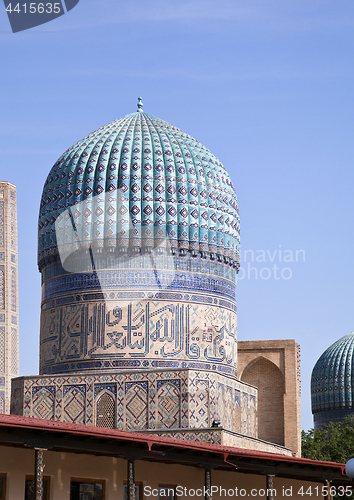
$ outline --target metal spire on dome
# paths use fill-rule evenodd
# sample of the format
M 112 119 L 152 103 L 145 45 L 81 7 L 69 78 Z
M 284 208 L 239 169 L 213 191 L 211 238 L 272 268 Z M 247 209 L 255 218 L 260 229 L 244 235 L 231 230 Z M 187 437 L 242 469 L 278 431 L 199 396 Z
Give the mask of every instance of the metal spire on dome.
M 138 101 L 137 108 L 138 106 L 137 112 L 143 112 L 143 104 L 141 96 L 139 96 Z

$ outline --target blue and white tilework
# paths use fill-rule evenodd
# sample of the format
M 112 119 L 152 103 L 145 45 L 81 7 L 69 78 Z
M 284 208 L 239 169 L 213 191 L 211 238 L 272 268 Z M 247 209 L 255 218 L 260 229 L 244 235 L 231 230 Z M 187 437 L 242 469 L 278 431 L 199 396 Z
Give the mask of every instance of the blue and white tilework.
M 115 419 L 112 426 L 121 430 L 176 429 L 209 429 L 214 420 L 220 420 L 223 427 L 231 431 L 256 437 L 257 389 L 242 383 L 233 378 L 207 371 L 183 370 L 158 370 L 144 372 L 128 371 L 58 376 L 21 377 L 12 381 L 12 413 L 32 417 L 91 425 L 97 425 L 99 400 L 106 393 L 114 402 Z
M 0 406 L 0 413 L 9 413 L 10 409 L 10 400 L 11 378 L 18 375 L 19 365 L 18 315 L 17 256 L 17 236 L 16 199 L 16 189 L 14 185 L 5 181 L 0 181 L 0 298 L 0 378 L 5 381 L 3 385 L 3 396 Z
M 139 110 L 94 132 L 67 150 L 54 165 L 44 186 L 39 217 L 38 263 L 42 276 L 42 299 L 40 353 L 40 373 L 44 375 L 79 372 L 114 371 L 118 369 L 197 368 L 237 376 L 237 335 L 236 278 L 239 265 L 239 219 L 236 195 L 230 178 L 222 164 L 208 149 L 173 125 Z M 173 421 L 173 415 L 166 414 L 165 419 Z
M 65 247 L 65 251 L 93 247 L 100 248 L 155 247 L 164 241 L 167 235 L 172 248 L 209 252 L 219 255 L 239 264 L 239 216 L 235 191 L 229 176 L 221 162 L 206 148 L 196 140 L 173 125 L 146 113 L 137 112 L 117 120 L 97 130 L 67 150 L 59 159 L 50 171 L 43 190 L 39 221 L 39 268 L 43 268 L 50 257 L 58 253 L 57 245 Z
M 314 414 L 315 428 L 318 428 L 332 421 L 339 421 L 344 420 L 345 416 L 354 414 L 354 371 L 353 367 L 354 357 L 354 332 L 353 332 L 341 338 L 324 351 L 316 363 L 313 369 L 311 379 L 311 391 L 312 413 Z

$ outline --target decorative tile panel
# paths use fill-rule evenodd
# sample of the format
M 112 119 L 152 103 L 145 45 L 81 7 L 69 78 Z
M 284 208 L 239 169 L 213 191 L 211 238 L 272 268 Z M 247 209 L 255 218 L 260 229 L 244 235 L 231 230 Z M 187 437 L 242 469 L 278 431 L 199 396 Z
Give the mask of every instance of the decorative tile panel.
M 242 392 L 241 397 L 241 433 L 244 434 L 249 434 L 249 412 L 248 413 L 249 407 L 249 403 L 248 405 L 249 398 L 249 394 L 245 392 Z
M 5 247 L 5 221 L 4 217 L 5 217 L 4 209 L 5 205 L 4 201 L 0 201 L 0 246 L 1 248 Z
M 10 239 L 10 249 L 14 251 L 16 251 L 17 250 L 16 245 L 16 208 L 15 206 L 12 202 L 10 205 L 10 235 L 9 233 Z
M 0 414 L 5 413 L 5 393 L 4 391 L 0 391 Z
M 5 309 L 5 266 L 0 266 L 0 309 Z
M 63 395 L 63 411 L 64 409 L 63 421 L 68 422 L 81 424 L 85 424 L 85 411 L 86 389 L 86 385 L 75 385 L 71 386 L 64 386 Z
M 19 367 L 18 366 L 18 347 L 19 343 L 18 338 L 18 333 L 16 329 L 15 328 L 11 328 L 10 349 L 10 364 L 11 372 L 13 375 L 17 375 Z
M 234 393 L 233 416 L 233 422 L 232 429 L 236 432 L 241 432 L 241 415 L 240 394 L 240 390 L 234 389 Z M 253 422 L 256 418 L 256 413 L 257 409 L 256 406 L 256 402 L 255 402 L 253 407 L 254 415 L 250 415 L 250 419 L 253 419 Z M 256 429 L 254 425 L 250 425 L 253 431 L 250 435 L 255 436 L 257 435 Z M 256 396 L 252 396 L 253 399 Z
M 159 427 L 171 428 L 176 428 L 180 427 L 180 380 L 165 380 L 163 381 L 158 381 L 158 390 L 157 394 L 158 402 Z
M 4 373 L 5 371 L 5 327 L 0 327 L 0 373 Z
M 11 284 L 10 288 L 11 306 L 11 312 L 17 313 L 17 281 L 16 270 L 15 268 L 11 268 Z
M 51 386 L 52 387 L 36 387 L 32 389 L 32 413 L 33 417 L 42 419 L 53 420 L 54 418 L 55 387 Z
M 244 433 L 256 437 L 256 421 L 257 389 L 246 385 L 239 381 L 211 371 L 189 370 L 169 370 L 139 371 L 135 370 L 112 373 L 77 374 L 13 379 L 12 404 L 13 412 L 27 416 L 52 419 L 64 421 L 91 425 L 110 426 L 125 430 L 164 429 L 205 429 L 205 436 L 213 420 L 221 419 L 222 427 L 230 424 L 230 431 L 240 432 L 240 414 L 242 413 Z M 225 405 L 223 401 L 227 402 L 230 393 L 232 397 L 231 403 Z M 216 387 L 218 387 L 218 399 L 216 399 Z
M 144 429 L 148 428 L 148 383 L 144 381 L 142 382 L 127 382 L 125 385 L 125 396 L 126 418 L 126 422 L 125 429 L 130 430 Z
M 181 297 L 182 301 L 170 300 L 139 300 L 121 303 L 116 300 L 110 300 L 109 294 L 105 301 L 99 300 L 99 294 L 93 294 L 90 301 L 81 301 L 81 295 L 76 294 L 71 304 L 42 309 L 41 322 L 41 374 L 61 373 L 77 371 L 115 370 L 125 368 L 145 369 L 168 368 L 195 368 L 212 370 L 236 376 L 236 313 L 217 306 L 198 303 L 196 296 Z

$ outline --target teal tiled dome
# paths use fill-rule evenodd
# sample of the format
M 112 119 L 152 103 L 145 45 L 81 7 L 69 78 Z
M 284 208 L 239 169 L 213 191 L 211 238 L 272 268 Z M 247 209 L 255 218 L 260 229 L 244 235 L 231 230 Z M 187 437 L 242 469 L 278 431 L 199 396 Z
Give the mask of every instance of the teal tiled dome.
M 330 421 L 342 420 L 344 416 L 354 412 L 353 401 L 354 375 L 353 357 L 354 347 L 354 331 L 335 342 L 327 349 L 323 353 L 316 363 L 312 373 L 311 384 L 312 413 L 314 413 L 315 429 Z
M 190 136 L 166 122 L 143 112 L 139 101 L 138 111 L 115 121 L 94 132 L 66 151 L 51 169 L 43 190 L 39 220 L 39 249 L 38 262 L 42 277 L 41 337 L 40 344 L 40 374 L 97 371 L 176 369 L 204 369 L 237 376 L 237 332 L 236 279 L 239 262 L 239 219 L 236 195 L 229 176 L 221 163 L 211 152 Z
M 211 152 L 197 141 L 176 127 L 142 111 L 139 102 L 139 110 L 105 126 L 92 133 L 66 151 L 53 166 L 45 183 L 40 207 L 38 263 L 41 269 L 56 258 L 59 243 L 65 245 L 66 249 L 75 251 L 80 247 L 114 251 L 118 246 L 128 246 L 132 248 L 154 247 L 167 236 L 171 247 L 182 252 L 199 252 L 217 256 L 234 267 L 239 267 L 239 219 L 236 195 L 230 177 L 221 163 Z M 65 233 L 65 221 L 62 221 L 62 241 L 58 242 L 56 225 L 68 207 L 72 207 L 71 216 L 75 229 L 75 234 Z M 84 208 L 81 202 L 95 198 L 94 206 Z

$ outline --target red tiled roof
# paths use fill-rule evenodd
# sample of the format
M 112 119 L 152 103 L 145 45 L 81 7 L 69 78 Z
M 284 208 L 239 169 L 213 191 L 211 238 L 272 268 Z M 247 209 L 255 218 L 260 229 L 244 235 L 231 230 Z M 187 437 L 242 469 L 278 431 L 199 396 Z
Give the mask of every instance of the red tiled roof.
M 204 452 L 223 454 L 225 463 L 233 457 L 255 458 L 305 466 L 323 467 L 337 469 L 343 476 L 345 465 L 333 462 L 321 461 L 289 456 L 273 453 L 229 447 L 215 444 L 210 444 L 176 439 L 137 432 L 103 428 L 92 426 L 76 424 L 32 418 L 20 416 L 0 414 L 0 428 L 2 427 L 42 431 L 54 431 L 59 434 L 91 437 L 129 441 L 133 443 L 146 443 L 149 450 L 155 445 L 167 445 L 172 448 L 193 450 L 197 452 Z

